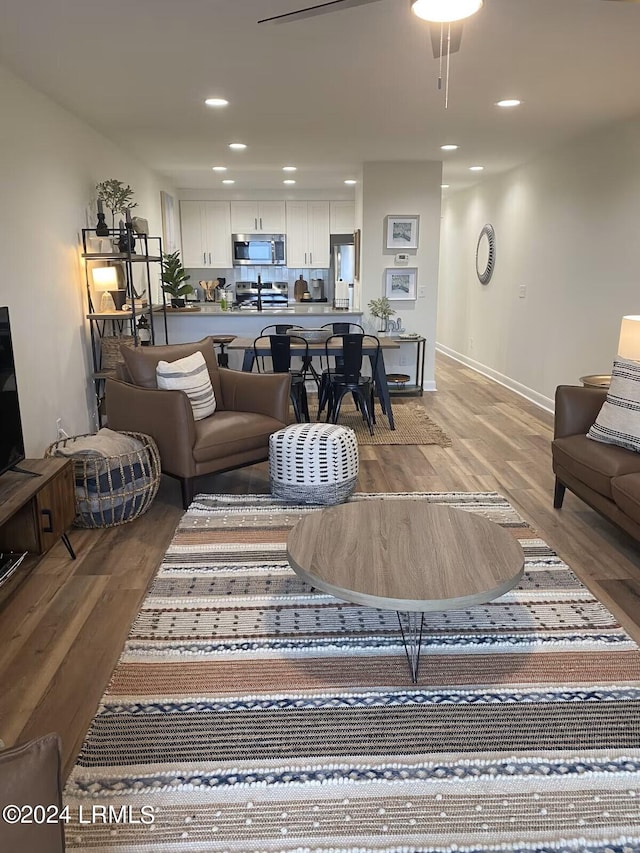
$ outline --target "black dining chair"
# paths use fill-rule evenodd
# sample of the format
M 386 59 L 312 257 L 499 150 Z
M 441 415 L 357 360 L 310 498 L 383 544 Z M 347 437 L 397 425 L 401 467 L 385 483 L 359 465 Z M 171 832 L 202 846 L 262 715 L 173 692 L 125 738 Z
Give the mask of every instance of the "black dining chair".
M 291 377 L 291 389 L 290 396 L 297 422 L 310 421 L 307 396 L 305 385 L 305 374 L 304 370 L 291 369 L 291 343 L 304 346 L 303 364 L 308 357 L 308 344 L 306 340 L 296 335 L 284 334 L 274 334 L 272 335 L 261 335 L 255 339 L 253 345 L 255 362 L 258 367 L 258 372 L 261 372 L 258 356 L 259 342 L 262 342 L 263 349 L 265 340 L 269 340 L 270 355 L 272 360 L 273 373 L 289 373 Z M 263 364 L 262 373 L 266 372 Z
M 328 368 L 329 392 L 327 420 L 337 424 L 343 398 L 347 393 L 351 392 L 356 400 L 359 408 L 372 436 L 373 435 L 375 419 L 373 389 L 373 378 L 361 375 L 364 334 L 343 334 L 339 336 L 330 336 L 325 343 L 325 353 L 327 358 Z M 340 337 L 342 341 L 341 367 L 339 373 L 332 369 L 329 362 L 329 350 L 336 337 Z M 375 342 L 375 352 L 373 364 L 373 370 L 374 376 L 380 350 L 380 341 L 374 336 L 366 336 Z
M 304 327 L 292 324 L 273 324 L 266 327 L 261 331 L 261 335 L 269 334 L 284 335 L 288 334 L 291 329 L 295 330 L 300 333 L 300 337 L 304 339 Z M 309 372 L 319 388 L 320 382 L 320 378 L 312 363 L 312 356 L 307 354 L 307 356 L 302 356 L 302 372 L 306 382 Z
M 334 336 L 341 336 L 347 334 L 366 334 L 364 329 L 360 324 L 349 322 L 339 321 L 326 324 L 321 327 L 323 329 L 331 329 Z M 325 367 L 322 371 L 318 384 L 318 416 L 321 415 L 329 399 L 329 372 Z M 343 366 L 343 359 L 341 354 L 334 357 L 334 373 L 340 373 Z M 354 394 L 354 402 L 357 408 L 358 404 L 356 395 Z M 321 368 L 323 367 L 321 359 Z

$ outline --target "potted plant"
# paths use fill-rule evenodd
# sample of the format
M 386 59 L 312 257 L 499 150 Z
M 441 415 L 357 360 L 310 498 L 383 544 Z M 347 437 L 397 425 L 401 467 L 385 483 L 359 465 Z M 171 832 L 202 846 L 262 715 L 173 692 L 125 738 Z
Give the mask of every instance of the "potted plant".
M 185 296 L 194 292 L 193 286 L 187 283 L 190 278 L 181 263 L 179 250 L 172 253 L 163 253 L 162 264 L 162 290 L 171 297 L 171 306 L 175 308 L 185 308 Z
M 123 213 L 137 206 L 137 202 L 132 201 L 134 192 L 131 187 L 116 179 L 109 179 L 96 184 L 97 197 L 99 201 L 103 202 L 112 214 L 112 228 L 115 229 L 115 219 L 116 213 Z
M 386 334 L 388 329 L 388 319 L 397 312 L 393 309 L 388 298 L 384 296 L 378 299 L 372 300 L 367 304 L 371 315 L 379 319 L 379 324 L 378 334 Z

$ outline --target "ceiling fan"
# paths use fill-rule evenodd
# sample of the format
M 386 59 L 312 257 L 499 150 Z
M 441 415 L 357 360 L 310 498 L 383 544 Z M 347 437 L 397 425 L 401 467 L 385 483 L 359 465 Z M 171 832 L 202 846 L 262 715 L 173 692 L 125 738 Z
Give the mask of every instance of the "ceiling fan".
M 291 12 L 274 16 L 260 20 L 258 23 L 286 23 L 333 12 L 373 3 L 380 0 L 326 0 L 320 3 Z M 442 21 L 432 19 L 430 29 L 433 54 L 436 59 L 441 57 L 448 49 L 449 54 L 457 52 L 460 48 L 462 33 L 462 25 L 461 20 L 452 21 L 448 19 L 444 22 L 449 24 L 448 45 L 444 43 Z M 482 0 L 462 0 L 467 7 L 474 7 L 474 13 L 482 6 Z M 417 5 L 416 0 L 409 0 L 411 7 Z M 468 17 L 472 12 L 463 16 Z
M 409 0 L 410 6 L 416 15 L 430 22 L 431 41 L 434 58 L 439 59 L 445 54 L 449 55 L 456 52 L 460 49 L 462 34 L 462 19 L 474 14 L 483 6 L 483 0 L 413 0 Z M 284 23 L 373 3 L 380 0 L 327 0 L 290 12 L 263 19 L 257 23 Z M 640 0 L 608 0 L 612 2 L 640 3 Z M 440 16 L 432 11 L 437 5 L 443 10 Z M 454 7 L 460 9 L 459 17 L 453 17 L 456 13 L 451 11 Z

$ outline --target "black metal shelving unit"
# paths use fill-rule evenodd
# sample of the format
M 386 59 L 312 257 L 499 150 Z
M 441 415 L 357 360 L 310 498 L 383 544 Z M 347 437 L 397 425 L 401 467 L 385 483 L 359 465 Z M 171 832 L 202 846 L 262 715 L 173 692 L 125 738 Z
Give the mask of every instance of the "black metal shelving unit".
M 401 385 L 393 384 L 389 384 L 389 393 L 393 395 L 404 396 L 424 396 L 424 391 L 423 387 L 424 379 L 424 369 L 426 340 L 423 336 L 413 337 L 402 337 L 394 336 L 393 340 L 401 344 L 416 344 L 415 383 L 409 383 Z
M 92 377 L 95 387 L 96 400 L 100 417 L 104 394 L 105 379 L 116 376 L 114 369 L 106 369 L 103 363 L 102 339 L 106 337 L 122 337 L 127 330 L 135 346 L 140 345 L 137 323 L 142 314 L 148 317 L 151 345 L 156 341 L 156 323 L 161 314 L 164 331 L 164 342 L 169 343 L 165 294 L 160 287 L 162 302 L 154 306 L 152 298 L 152 278 L 154 267 L 159 279 L 162 271 L 162 238 L 135 234 L 135 249 L 131 249 L 130 242 L 126 252 L 92 251 L 92 241 L 110 241 L 115 245 L 122 234 L 118 229 L 109 229 L 109 235 L 98 235 L 95 229 L 82 229 L 82 256 L 85 261 L 85 280 L 88 310 L 86 317 L 89 321 L 93 367 Z M 91 286 L 91 270 L 95 261 L 100 263 L 111 262 L 120 265 L 124 273 L 126 303 L 132 306 L 130 311 L 117 310 L 105 312 L 95 311 Z M 133 269 L 142 269 L 142 282 L 137 284 L 144 292 L 138 293 Z

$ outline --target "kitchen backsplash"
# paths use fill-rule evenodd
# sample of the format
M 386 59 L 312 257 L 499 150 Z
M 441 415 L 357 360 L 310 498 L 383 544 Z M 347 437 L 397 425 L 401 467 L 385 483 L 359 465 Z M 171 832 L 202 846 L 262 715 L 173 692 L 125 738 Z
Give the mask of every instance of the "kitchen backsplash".
M 288 293 L 289 301 L 294 302 L 294 283 L 302 275 L 308 283 L 312 279 L 323 279 L 325 287 L 325 296 L 333 297 L 328 291 L 329 285 L 329 269 L 297 269 L 270 265 L 268 266 L 246 266 L 227 269 L 214 269 L 210 268 L 200 269 L 186 269 L 191 278 L 189 282 L 198 290 L 199 299 L 203 299 L 202 289 L 198 287 L 198 280 L 211 280 L 221 277 L 225 277 L 227 285 L 231 282 L 240 281 L 256 281 L 259 274 L 262 282 L 287 281 L 289 286 Z

